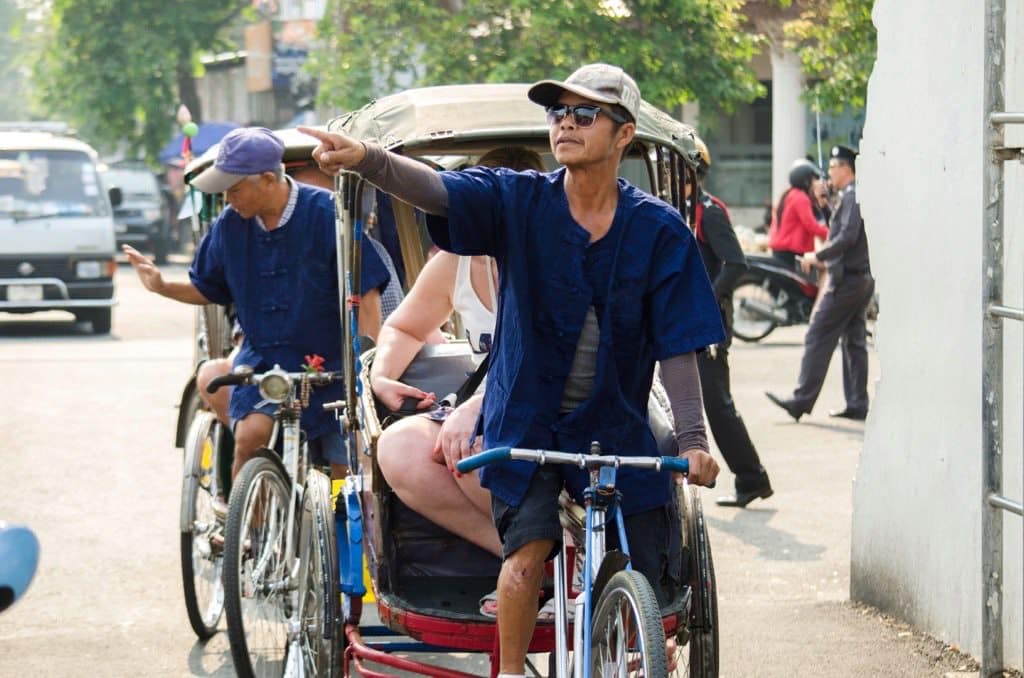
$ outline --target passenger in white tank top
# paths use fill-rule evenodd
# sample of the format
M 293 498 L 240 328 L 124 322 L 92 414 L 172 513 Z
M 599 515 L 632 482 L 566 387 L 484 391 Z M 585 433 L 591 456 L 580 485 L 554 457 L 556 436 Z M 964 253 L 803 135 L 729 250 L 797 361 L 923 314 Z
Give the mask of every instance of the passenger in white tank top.
M 462 477 L 447 467 L 442 453 L 443 445 L 460 445 L 467 449 L 480 412 L 483 396 L 483 383 L 475 394 L 454 408 L 439 408 L 419 416 L 409 416 L 388 427 L 377 442 L 377 459 L 383 475 L 405 504 L 439 525 L 500 557 L 502 551 L 491 517 L 489 492 L 481 487 L 476 472 Z M 440 251 L 426 265 L 407 296 L 381 329 L 370 377 L 374 393 L 389 409 L 398 410 L 406 398 L 419 399 L 419 409 L 428 410 L 445 394 L 425 393 L 398 380 L 420 349 L 450 316 L 453 310 L 459 312 L 465 332 L 479 363 L 490 349 L 496 314 L 496 268 L 490 257 L 463 257 Z

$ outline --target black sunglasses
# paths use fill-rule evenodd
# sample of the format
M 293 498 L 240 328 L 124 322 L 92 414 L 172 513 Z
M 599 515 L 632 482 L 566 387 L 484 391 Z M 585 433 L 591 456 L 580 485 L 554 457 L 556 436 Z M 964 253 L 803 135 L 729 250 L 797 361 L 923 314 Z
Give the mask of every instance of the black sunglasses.
M 582 128 L 587 128 L 593 125 L 598 115 L 602 113 L 618 124 L 623 124 L 627 122 L 625 118 L 610 110 L 606 110 L 597 105 L 591 104 L 579 104 L 575 105 L 558 104 L 546 107 L 548 124 L 556 124 L 561 122 L 567 115 L 571 114 L 576 126 Z

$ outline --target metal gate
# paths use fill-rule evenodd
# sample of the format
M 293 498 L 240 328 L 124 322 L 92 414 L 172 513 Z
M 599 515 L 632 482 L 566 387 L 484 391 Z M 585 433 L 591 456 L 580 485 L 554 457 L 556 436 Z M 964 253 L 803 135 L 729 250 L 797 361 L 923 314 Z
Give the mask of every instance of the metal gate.
M 1022 515 L 1022 503 L 1002 495 L 1003 455 L 1003 416 L 1004 352 L 1003 329 L 1007 321 L 1024 321 L 1024 309 L 1007 307 L 1003 302 L 1004 248 L 1004 162 L 1024 160 L 1024 153 L 1020 147 L 1006 148 L 1004 131 L 1006 126 L 1024 124 L 1024 112 L 1005 112 L 1006 0 L 985 0 L 985 117 L 984 236 L 983 301 L 984 305 L 982 357 L 983 361 L 982 397 L 983 489 L 982 526 L 982 639 L 981 678 L 1000 676 L 1006 667 L 1003 655 L 1003 510 Z

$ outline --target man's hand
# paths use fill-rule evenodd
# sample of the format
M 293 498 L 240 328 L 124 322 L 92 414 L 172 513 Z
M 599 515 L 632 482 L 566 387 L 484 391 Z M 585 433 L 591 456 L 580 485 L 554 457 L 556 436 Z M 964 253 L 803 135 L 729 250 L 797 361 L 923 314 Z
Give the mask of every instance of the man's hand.
M 685 451 L 678 456 L 689 460 L 689 470 L 687 477 L 691 484 L 710 486 L 717 478 L 719 471 L 719 466 L 713 457 L 703 449 L 696 448 Z M 676 483 L 681 484 L 682 478 L 677 475 Z
M 414 398 L 420 401 L 417 405 L 417 409 L 424 410 L 432 406 L 437 400 L 435 393 L 428 393 L 397 380 L 381 376 L 371 376 L 371 383 L 372 390 L 379 400 L 392 411 L 396 411 L 401 408 L 406 398 Z
M 127 256 L 142 283 L 147 290 L 160 294 L 163 290 L 165 286 L 165 282 L 159 270 L 154 263 L 132 247 L 128 245 L 122 245 L 122 250 Z
M 473 455 L 481 450 L 482 436 L 477 437 L 473 446 L 470 446 L 470 440 L 475 428 L 479 414 L 480 401 L 470 400 L 450 413 L 444 422 L 436 441 L 432 456 L 438 462 L 443 461 L 451 472 L 458 476 L 462 476 L 456 470 L 456 463 L 463 458 Z
M 806 274 L 810 273 L 811 269 L 814 268 L 819 269 L 824 268 L 824 263 L 813 253 L 807 253 L 799 258 L 800 267 L 803 273 Z
M 320 144 L 312 151 L 312 156 L 322 171 L 331 176 L 337 175 L 341 171 L 356 166 L 365 158 L 366 150 L 362 142 L 343 134 L 327 132 L 306 127 L 298 126 L 298 131 L 319 140 Z

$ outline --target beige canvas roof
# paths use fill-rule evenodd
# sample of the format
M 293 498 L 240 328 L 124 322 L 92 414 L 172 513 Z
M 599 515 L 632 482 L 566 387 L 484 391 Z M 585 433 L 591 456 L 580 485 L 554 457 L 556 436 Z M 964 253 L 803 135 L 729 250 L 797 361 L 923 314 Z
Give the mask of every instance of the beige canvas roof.
M 549 127 L 542 107 L 527 98 L 528 84 L 482 84 L 442 86 L 413 89 L 379 99 L 358 110 L 335 119 L 328 124 L 329 131 L 343 131 L 361 140 L 374 140 L 391 149 L 401 148 L 410 153 L 443 155 L 453 148 L 494 139 L 532 141 L 547 145 Z M 693 128 L 678 121 L 646 102 L 642 102 L 637 135 L 638 139 L 671 147 L 692 162 L 695 152 Z
M 483 84 L 442 86 L 411 89 L 373 101 L 365 107 L 332 120 L 326 127 L 332 131 L 342 131 L 361 140 L 376 141 L 388 148 L 419 156 L 446 156 L 460 154 L 479 154 L 489 142 L 521 143 L 547 150 L 549 128 L 543 108 L 527 99 L 528 84 Z M 671 147 L 692 163 L 695 157 L 695 130 L 646 102 L 642 102 L 637 134 L 638 140 Z M 318 142 L 294 129 L 275 130 L 285 143 L 284 162 L 307 158 Z M 185 172 L 187 180 L 210 165 L 217 156 L 216 144 L 188 165 Z

